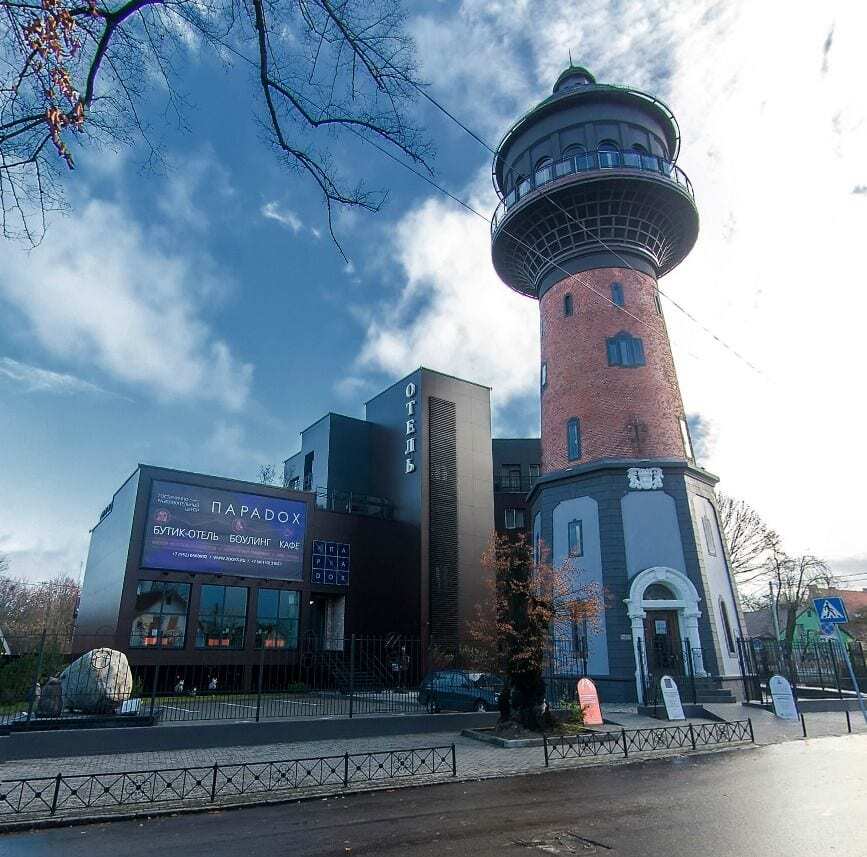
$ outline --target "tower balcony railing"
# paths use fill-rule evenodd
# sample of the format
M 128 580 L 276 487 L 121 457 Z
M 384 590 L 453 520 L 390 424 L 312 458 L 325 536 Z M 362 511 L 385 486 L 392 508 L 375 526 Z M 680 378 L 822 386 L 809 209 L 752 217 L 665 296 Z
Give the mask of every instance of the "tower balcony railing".
M 674 163 L 657 156 L 630 150 L 598 150 L 580 153 L 573 157 L 563 159 L 540 168 L 529 178 L 521 180 L 504 198 L 497 207 L 491 220 L 491 232 L 495 231 L 505 215 L 514 205 L 534 192 L 569 175 L 599 171 L 627 169 L 650 173 L 661 176 L 678 185 L 694 200 L 694 192 L 690 181 L 684 171 Z

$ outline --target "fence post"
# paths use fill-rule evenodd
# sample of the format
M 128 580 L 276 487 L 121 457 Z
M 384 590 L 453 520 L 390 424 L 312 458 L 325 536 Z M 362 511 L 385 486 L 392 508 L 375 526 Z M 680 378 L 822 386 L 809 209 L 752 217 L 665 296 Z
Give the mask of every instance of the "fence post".
M 32 719 L 34 708 L 36 704 L 37 687 L 39 686 L 39 678 L 41 674 L 43 662 L 46 633 L 46 628 L 44 627 L 41 635 L 39 652 L 31 686 L 27 719 L 28 723 Z
M 748 722 L 749 731 L 750 735 L 751 743 L 755 743 L 755 739 L 754 735 L 753 726 L 751 718 L 748 718 L 747 722 Z
M 452 768 L 452 776 L 456 778 L 456 747 L 454 743 L 451 744 Z
M 845 708 L 844 711 L 846 716 L 847 726 L 848 733 L 851 734 L 852 730 L 850 716 L 848 708 Z
M 215 803 L 216 794 L 216 790 L 218 769 L 218 765 L 216 762 L 213 766 L 212 780 L 211 789 L 211 795 L 210 797 L 211 803 Z
M 628 758 L 627 738 L 625 729 L 621 729 L 621 735 L 623 744 L 624 758 Z
M 158 678 L 160 666 L 158 661 L 155 665 L 151 691 L 150 708 L 150 716 L 154 717 L 156 694 L 157 696 Z
M 802 727 L 803 737 L 807 738 L 807 731 L 805 717 L 803 712 L 800 712 L 800 718 Z
M 263 680 L 265 649 L 265 641 L 263 638 L 260 654 L 260 659 L 258 672 L 256 709 L 255 722 L 260 722 L 261 699 Z
M 742 680 L 744 691 L 744 697 L 747 702 L 751 699 L 750 691 L 748 685 L 745 665 L 743 639 L 739 637 L 737 640 L 738 658 L 742 676 Z
M 549 767 L 549 757 L 548 748 L 547 735 L 543 734 L 543 743 L 544 751 L 545 767 Z
M 50 813 L 53 817 L 56 811 L 59 793 L 59 789 L 61 784 L 62 775 L 59 771 L 55 779 L 55 784 L 52 801 Z
M 695 750 L 696 748 L 696 742 L 694 729 L 692 724 L 690 723 L 688 727 L 691 743 L 692 749 Z
M 349 782 L 349 755 L 347 751 L 344 755 L 344 788 L 348 788 Z
M 838 693 L 838 698 L 842 700 L 843 696 L 839 673 L 836 662 L 836 657 L 834 649 L 833 640 L 829 638 L 827 642 L 833 670 L 836 685 Z
M 355 647 L 356 643 L 355 634 L 352 634 L 350 642 L 350 660 L 349 713 L 349 718 L 353 718 L 354 700 L 354 682 L 355 660 Z
M 693 705 L 697 705 L 697 695 L 696 690 L 693 657 L 693 650 L 688 640 L 685 645 L 688 656 L 688 675 L 690 682 L 692 701 Z

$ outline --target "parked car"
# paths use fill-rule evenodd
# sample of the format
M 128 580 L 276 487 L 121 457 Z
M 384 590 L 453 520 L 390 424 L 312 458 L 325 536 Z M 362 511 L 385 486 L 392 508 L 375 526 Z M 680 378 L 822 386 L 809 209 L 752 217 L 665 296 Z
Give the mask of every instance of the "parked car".
M 419 703 L 427 707 L 432 712 L 443 710 L 460 711 L 483 711 L 496 710 L 498 705 L 499 690 L 487 684 L 479 684 L 464 670 L 436 670 L 428 673 L 419 686 Z

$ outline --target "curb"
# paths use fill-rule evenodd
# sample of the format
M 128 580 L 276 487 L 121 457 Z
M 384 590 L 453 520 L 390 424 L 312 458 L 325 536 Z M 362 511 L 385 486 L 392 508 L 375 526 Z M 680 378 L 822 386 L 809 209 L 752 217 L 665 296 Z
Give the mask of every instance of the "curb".
M 563 773 L 579 769 L 629 765 L 684 756 L 694 757 L 748 749 L 757 749 L 762 745 L 746 743 L 704 748 L 696 751 L 681 749 L 677 752 L 655 751 L 654 755 L 611 758 L 604 762 L 601 757 L 590 757 L 589 761 L 554 767 L 460 776 L 430 781 L 395 783 L 367 788 L 357 788 L 311 794 L 247 800 L 235 800 L 191 806 L 161 807 L 155 806 L 127 812 L 72 816 L 62 816 L 0 823 L 0 835 L 94 824 L 238 810 L 246 808 L 306 803 L 311 801 L 380 793 L 402 789 L 419 788 L 554 773 Z

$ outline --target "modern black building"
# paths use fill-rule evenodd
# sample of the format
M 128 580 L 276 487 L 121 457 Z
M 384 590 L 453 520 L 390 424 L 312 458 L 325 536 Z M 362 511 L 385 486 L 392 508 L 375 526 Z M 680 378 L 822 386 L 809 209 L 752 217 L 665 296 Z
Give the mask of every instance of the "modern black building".
M 133 664 L 145 666 L 153 662 L 223 664 L 230 660 L 242 670 L 297 650 L 302 639 L 319 648 L 340 647 L 350 635 L 418 640 L 424 652 L 431 645 L 451 647 L 463 641 L 467 622 L 489 595 L 481 559 L 493 527 L 490 389 L 420 367 L 366 403 L 366 420 L 329 413 L 301 433 L 301 450 L 284 461 L 285 488 L 140 464 L 115 494 L 92 531 L 76 628 L 76 649 L 107 645 L 126 652 Z

